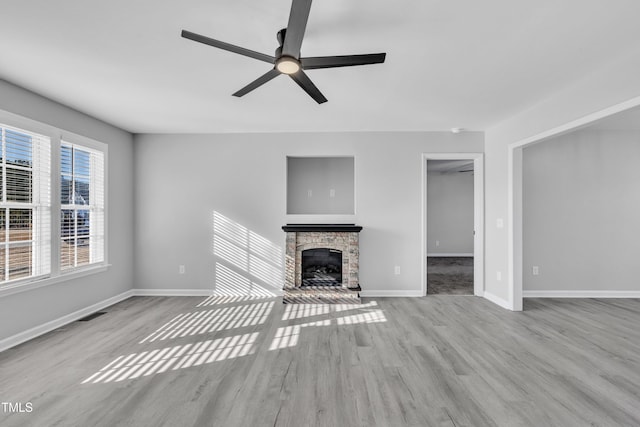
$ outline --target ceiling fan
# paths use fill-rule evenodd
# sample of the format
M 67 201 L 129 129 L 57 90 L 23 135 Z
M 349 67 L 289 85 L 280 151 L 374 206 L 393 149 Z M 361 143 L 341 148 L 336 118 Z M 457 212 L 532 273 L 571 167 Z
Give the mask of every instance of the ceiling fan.
M 233 96 L 241 97 L 252 91 L 281 74 L 289 75 L 297 84 L 319 104 L 328 101 L 303 70 L 374 64 L 384 62 L 387 53 L 334 56 L 312 57 L 300 57 L 300 51 L 309 15 L 312 0 L 293 0 L 287 28 L 281 30 L 276 34 L 279 45 L 275 52 L 275 56 L 271 56 L 237 46 L 184 30 L 181 32 L 182 37 L 225 50 L 273 64 L 274 68 L 269 71 L 233 94 Z

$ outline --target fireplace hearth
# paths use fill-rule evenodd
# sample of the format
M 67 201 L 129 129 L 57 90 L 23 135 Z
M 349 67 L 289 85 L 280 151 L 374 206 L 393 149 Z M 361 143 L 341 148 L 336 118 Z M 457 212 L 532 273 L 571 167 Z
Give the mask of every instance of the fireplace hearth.
M 287 233 L 286 244 L 286 276 L 283 303 L 360 303 L 359 264 L 359 233 L 363 228 L 354 224 L 289 224 L 281 228 Z

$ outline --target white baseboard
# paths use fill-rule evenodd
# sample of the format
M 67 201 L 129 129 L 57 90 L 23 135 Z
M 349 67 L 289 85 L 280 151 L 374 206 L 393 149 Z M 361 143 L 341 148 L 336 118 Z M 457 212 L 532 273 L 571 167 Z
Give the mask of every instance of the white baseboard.
M 213 290 L 207 289 L 133 289 L 133 295 L 136 296 L 213 296 Z M 420 290 L 364 290 L 359 293 L 363 297 L 418 297 L 423 296 Z M 276 292 L 276 296 L 282 296 L 283 292 Z
M 129 290 L 120 294 L 56 319 L 6 338 L 0 341 L 0 352 L 18 345 L 32 339 L 61 327 L 107 307 L 127 299 L 134 295 L 133 291 Z
M 361 297 L 420 297 L 424 296 L 420 290 L 364 290 L 360 292 Z
M 213 295 L 213 289 L 149 289 L 137 288 L 132 290 L 134 296 L 209 296 Z
M 427 257 L 472 257 L 475 255 L 472 253 L 427 253 Z
M 491 302 L 501 307 L 509 310 L 513 310 L 513 308 L 511 304 L 506 300 L 491 293 L 485 290 L 483 296 L 485 298 Z
M 523 291 L 523 297 L 526 298 L 640 298 L 640 291 L 615 291 L 603 290 L 569 291 L 543 290 L 545 291 Z

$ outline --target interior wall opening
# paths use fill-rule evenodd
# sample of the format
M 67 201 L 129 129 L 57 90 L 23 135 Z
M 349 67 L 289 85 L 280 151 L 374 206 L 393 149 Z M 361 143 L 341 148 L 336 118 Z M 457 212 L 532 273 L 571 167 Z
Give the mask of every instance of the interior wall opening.
M 640 155 L 640 109 L 634 109 L 559 136 L 523 148 L 522 189 L 522 227 L 523 247 L 522 276 L 524 297 L 617 297 L 624 293 L 640 292 L 635 266 L 640 255 L 640 246 L 634 236 L 640 235 L 640 225 L 637 220 L 640 210 L 640 170 L 636 167 Z
M 474 172 L 473 159 L 463 159 L 459 160 L 427 160 L 427 227 L 428 231 L 427 246 L 427 295 L 474 295 L 474 289 L 474 253 Z
M 605 243 L 614 238 L 619 244 L 621 235 L 630 236 L 629 232 L 619 232 L 619 226 L 625 222 L 611 221 L 613 217 L 629 215 L 636 217 L 640 207 L 634 196 L 638 185 L 626 186 L 625 181 L 639 182 L 634 166 L 625 163 L 630 159 L 636 159 L 640 132 L 640 96 L 610 107 L 550 130 L 514 143 L 509 146 L 509 261 L 509 302 L 513 311 L 524 310 L 523 297 L 597 297 L 640 298 L 640 290 L 636 284 L 620 278 L 628 268 L 614 269 L 614 274 L 608 277 L 604 268 L 591 273 L 586 281 L 579 280 L 584 271 L 607 262 L 604 258 L 621 253 L 623 262 L 628 253 L 637 253 L 638 247 L 626 239 L 624 245 Z M 582 146 L 576 145 L 571 149 L 583 151 L 586 156 L 571 155 L 568 164 L 579 167 L 573 172 L 583 174 L 584 182 L 599 176 L 593 189 L 599 196 L 594 193 L 586 198 L 591 201 L 584 206 L 585 217 L 581 212 L 579 222 L 592 215 L 588 225 L 580 231 L 578 240 L 585 238 L 601 242 L 597 245 L 572 245 L 569 251 L 586 254 L 579 265 L 588 267 L 554 267 L 537 256 L 535 246 L 539 246 L 531 236 L 531 230 L 536 228 L 533 212 L 524 213 L 540 203 L 533 200 L 532 185 L 535 181 L 530 174 L 525 178 L 525 162 L 530 163 L 534 154 L 538 144 L 552 143 L 565 138 L 588 141 Z M 569 184 L 579 193 L 573 194 L 562 179 L 556 179 L 554 185 L 564 188 L 566 197 L 579 197 L 582 191 L 575 181 Z M 559 222 L 565 217 L 571 217 L 568 209 L 553 217 L 555 222 Z M 560 276 L 572 271 L 570 283 L 564 283 Z M 582 163 L 591 155 L 590 166 L 585 169 Z M 611 178 L 621 174 L 617 183 L 613 185 Z M 610 146 L 606 141 L 614 141 L 614 145 L 622 143 L 621 147 Z M 629 231 L 637 221 L 627 221 Z M 607 247 L 606 254 L 598 259 L 598 254 Z M 604 205 L 609 214 L 598 213 Z M 595 147 L 598 155 L 587 154 Z M 528 190 L 524 192 L 526 178 Z M 611 138 L 616 134 L 622 138 Z M 551 245 L 547 238 L 546 245 Z
M 423 195 L 424 199 L 423 212 L 424 227 L 423 240 L 423 289 L 424 295 L 471 295 L 482 296 L 484 292 L 484 216 L 483 155 L 479 153 L 436 153 L 423 155 Z

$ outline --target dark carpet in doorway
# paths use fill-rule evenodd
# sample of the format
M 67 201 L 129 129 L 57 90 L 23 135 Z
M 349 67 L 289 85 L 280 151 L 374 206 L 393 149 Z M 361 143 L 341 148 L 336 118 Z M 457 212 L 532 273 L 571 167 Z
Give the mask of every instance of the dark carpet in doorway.
M 427 257 L 427 294 L 454 295 L 473 295 L 473 257 Z

